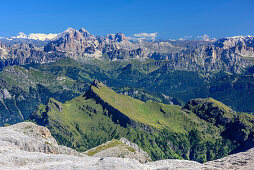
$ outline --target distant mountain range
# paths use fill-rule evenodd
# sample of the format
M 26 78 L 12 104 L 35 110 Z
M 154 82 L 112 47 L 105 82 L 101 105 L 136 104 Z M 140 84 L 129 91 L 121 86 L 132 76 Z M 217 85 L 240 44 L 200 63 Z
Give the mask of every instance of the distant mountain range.
M 110 34 L 106 36 L 95 36 L 91 34 L 83 28 L 79 30 L 69 28 L 62 33 L 49 35 L 43 34 L 20 35 L 9 39 L 4 38 L 0 39 L 0 68 L 3 68 L 8 65 L 21 65 L 33 63 L 46 63 L 53 62 L 61 58 L 70 57 L 79 61 L 86 62 L 94 59 L 115 61 L 118 60 L 128 60 L 132 59 L 145 60 L 149 59 L 158 60 L 166 60 L 165 67 L 170 70 L 213 71 L 221 70 L 233 73 L 238 73 L 250 66 L 253 65 L 254 51 L 254 36 L 240 36 L 224 38 L 214 41 L 189 40 L 181 41 L 129 41 L 123 33 Z

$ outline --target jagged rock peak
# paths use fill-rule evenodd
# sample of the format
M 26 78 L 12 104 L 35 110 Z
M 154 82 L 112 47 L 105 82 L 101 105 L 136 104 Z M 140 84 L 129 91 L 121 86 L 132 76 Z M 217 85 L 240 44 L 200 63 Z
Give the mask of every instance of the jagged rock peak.
M 72 33 L 78 30 L 75 29 L 70 27 L 68 28 L 63 32 L 66 33 Z
M 254 36 L 235 36 L 233 37 L 228 37 L 222 38 L 217 40 L 214 44 L 220 47 L 227 48 L 237 47 L 241 46 L 241 48 L 244 47 L 246 51 L 246 47 L 248 47 L 247 51 L 252 51 L 253 53 L 253 46 L 254 40 Z
M 94 36 L 90 34 L 86 29 L 82 28 L 78 31 L 83 34 L 84 37 L 89 37 Z
M 89 35 L 89 33 L 86 29 L 82 28 L 78 31 L 84 33 L 88 33 Z
M 99 88 L 100 87 L 104 85 L 103 83 L 97 80 L 94 80 L 91 85 L 92 86 Z
M 108 34 L 107 37 L 108 39 L 115 42 L 128 41 L 126 37 L 123 33 L 118 33 L 114 34 Z
M 78 30 L 75 29 L 70 27 L 70 28 L 67 29 L 62 33 L 67 34 L 74 34 L 78 32 L 82 34 L 83 34 L 84 37 L 87 37 L 91 35 L 86 29 L 82 28 Z
M 248 35 L 246 36 L 239 36 L 227 37 L 224 39 L 243 39 L 250 38 L 254 38 L 254 36 Z

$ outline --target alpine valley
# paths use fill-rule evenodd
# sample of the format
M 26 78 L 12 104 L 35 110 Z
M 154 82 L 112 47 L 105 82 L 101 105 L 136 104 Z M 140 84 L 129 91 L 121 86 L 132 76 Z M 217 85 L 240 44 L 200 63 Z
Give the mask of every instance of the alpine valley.
M 11 126 L 6 128 L 6 133 L 21 125 L 26 129 L 32 127 L 37 128 L 43 126 L 51 132 L 54 147 L 49 143 L 49 152 L 70 153 L 74 155 L 84 155 L 103 157 L 126 157 L 137 160 L 142 163 L 165 159 L 185 159 L 203 163 L 254 148 L 254 36 L 239 36 L 222 38 L 217 40 L 131 40 L 122 33 L 111 34 L 104 36 L 94 36 L 82 27 L 79 31 L 69 27 L 66 31 L 45 37 L 44 34 L 29 36 L 21 36 L 9 38 L 0 38 L 0 126 Z M 58 144 L 70 147 L 64 151 Z M 31 131 L 21 132 L 28 136 Z M 30 150 L 25 147 L 21 146 L 21 150 Z

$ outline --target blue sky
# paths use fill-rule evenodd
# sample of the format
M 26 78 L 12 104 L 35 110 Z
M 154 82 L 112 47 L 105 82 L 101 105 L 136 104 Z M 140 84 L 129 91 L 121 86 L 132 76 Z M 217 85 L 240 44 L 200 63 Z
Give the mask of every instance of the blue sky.
M 177 39 L 186 36 L 190 36 L 194 37 L 206 34 L 215 38 L 238 35 L 254 35 L 254 0 L 106 0 L 90 0 L 92 1 L 81 0 L 0 0 L 0 36 L 16 36 L 20 31 L 26 34 L 33 33 L 59 33 L 70 27 L 77 29 L 83 27 L 91 33 L 95 35 L 105 35 L 109 33 L 113 33 L 120 32 L 124 33 L 128 36 L 138 33 L 152 33 L 157 32 L 158 39 Z

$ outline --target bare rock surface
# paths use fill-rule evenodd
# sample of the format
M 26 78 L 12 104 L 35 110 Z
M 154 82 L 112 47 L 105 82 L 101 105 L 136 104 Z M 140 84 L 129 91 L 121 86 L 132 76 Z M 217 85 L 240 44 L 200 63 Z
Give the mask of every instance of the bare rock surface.
M 46 127 L 35 125 L 34 123 L 28 122 L 23 122 L 7 127 L 3 127 L 1 128 L 0 137 L 0 141 L 3 142 L 7 142 L 14 145 L 9 145 L 11 146 L 15 145 L 19 147 L 22 150 L 32 152 L 39 152 L 48 153 L 61 154 L 80 155 L 78 152 L 70 148 L 63 146 L 58 145 L 56 141 L 51 135 L 50 131 Z
M 134 148 L 134 149 L 142 154 L 146 157 L 149 159 L 147 160 L 151 160 L 150 156 L 146 153 L 148 152 L 143 151 L 137 144 L 133 143 L 125 138 L 124 137 L 119 140 L 119 141 L 129 146 L 130 147 Z
M 254 170 L 254 148 L 252 148 L 245 152 L 241 152 L 236 154 L 233 154 L 223 158 L 212 161 L 210 161 L 204 164 L 206 166 L 211 166 L 215 168 L 223 169 L 240 170 Z
M 224 158 L 202 164 L 193 161 L 183 160 L 176 160 L 172 159 L 156 161 L 143 164 L 137 160 L 129 158 L 99 157 L 93 157 L 78 153 L 72 149 L 58 145 L 54 138 L 52 137 L 50 132 L 47 128 L 28 122 L 24 122 L 14 125 L 0 128 L 0 170 L 11 170 L 20 169 L 25 170 L 34 169 L 38 170 L 43 169 L 61 170 L 84 169 L 94 170 L 101 169 L 141 169 L 146 170 L 159 169 L 163 170 L 172 169 L 197 170 L 220 169 L 239 169 L 250 170 L 254 169 L 254 148 L 251 149 L 245 152 L 230 155 Z M 132 144 L 129 145 L 127 139 L 121 139 L 127 146 L 134 145 Z

